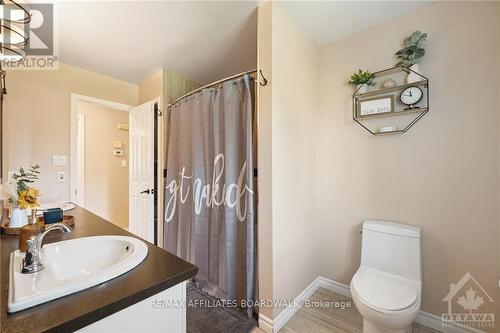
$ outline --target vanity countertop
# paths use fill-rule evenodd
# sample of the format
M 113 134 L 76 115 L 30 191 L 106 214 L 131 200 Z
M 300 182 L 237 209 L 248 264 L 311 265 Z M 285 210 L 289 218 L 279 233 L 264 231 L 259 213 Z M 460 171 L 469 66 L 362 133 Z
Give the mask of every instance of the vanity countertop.
M 10 253 L 18 248 L 18 237 L 14 236 L 0 235 L 1 272 L 1 308 L 0 325 L 2 333 L 19 332 L 67 332 L 77 330 L 156 294 L 196 275 L 198 271 L 197 267 L 147 242 L 148 254 L 145 260 L 138 266 L 125 274 L 89 289 L 12 314 L 7 313 L 9 278 L 9 260 Z M 77 206 L 75 209 L 64 213 L 75 217 L 75 225 L 71 233 L 65 234 L 54 232 L 46 237 L 46 243 L 75 238 L 102 235 L 120 235 L 137 237 L 123 229 Z

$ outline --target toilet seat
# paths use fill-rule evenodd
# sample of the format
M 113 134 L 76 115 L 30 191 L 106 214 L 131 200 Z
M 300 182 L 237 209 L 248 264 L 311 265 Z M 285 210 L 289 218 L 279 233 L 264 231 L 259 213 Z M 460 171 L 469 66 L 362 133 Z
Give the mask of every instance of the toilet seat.
M 409 280 L 403 277 L 373 269 L 360 267 L 352 279 L 352 286 L 360 298 L 368 305 L 383 312 L 401 311 L 410 308 L 418 301 L 419 295 L 419 284 L 417 281 Z

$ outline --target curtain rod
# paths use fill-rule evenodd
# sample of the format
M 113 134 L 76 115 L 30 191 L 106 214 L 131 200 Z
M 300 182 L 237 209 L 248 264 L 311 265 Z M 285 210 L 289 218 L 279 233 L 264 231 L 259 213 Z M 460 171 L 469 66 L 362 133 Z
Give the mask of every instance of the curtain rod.
M 172 102 L 167 105 L 167 107 L 169 107 L 175 104 L 181 100 L 194 94 L 205 89 L 209 88 L 213 86 L 238 77 L 249 74 L 253 73 L 257 73 L 257 69 L 253 70 L 252 70 L 240 73 L 214 82 L 201 87 L 184 95 Z M 263 86 L 267 85 L 267 79 L 263 76 L 262 71 L 260 69 L 260 73 L 263 79 L 263 83 L 259 83 Z

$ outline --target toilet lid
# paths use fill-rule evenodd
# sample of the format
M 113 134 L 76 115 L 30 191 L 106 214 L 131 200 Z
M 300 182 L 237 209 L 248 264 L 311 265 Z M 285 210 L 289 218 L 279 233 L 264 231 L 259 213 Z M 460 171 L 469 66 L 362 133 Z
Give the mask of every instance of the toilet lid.
M 384 310 L 395 311 L 402 310 L 411 306 L 417 301 L 419 288 L 418 282 L 406 279 L 402 277 L 390 274 L 373 269 L 367 268 L 360 268 L 354 276 L 352 282 L 354 288 L 357 294 L 367 303 Z

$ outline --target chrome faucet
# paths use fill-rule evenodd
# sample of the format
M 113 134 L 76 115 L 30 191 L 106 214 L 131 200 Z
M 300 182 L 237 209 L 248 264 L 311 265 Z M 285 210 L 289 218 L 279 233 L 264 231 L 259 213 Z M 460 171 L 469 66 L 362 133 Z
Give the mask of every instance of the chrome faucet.
M 50 232 L 56 230 L 61 230 L 66 233 L 71 232 L 71 228 L 61 223 L 56 223 L 47 228 L 44 232 L 41 233 L 27 241 L 28 245 L 28 249 L 26 252 L 25 258 L 23 260 L 23 265 L 21 273 L 26 274 L 34 273 L 44 269 L 41 256 L 41 250 L 45 236 Z

